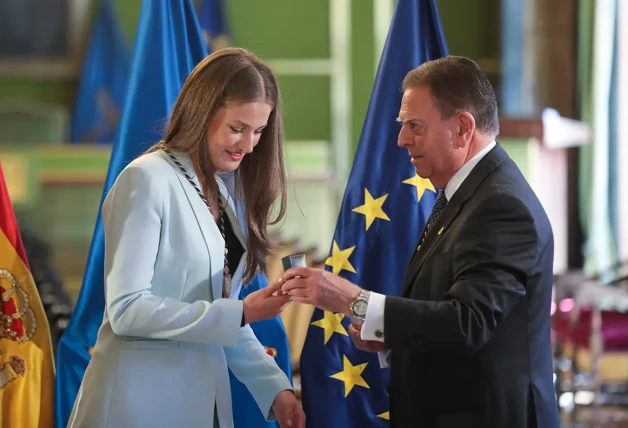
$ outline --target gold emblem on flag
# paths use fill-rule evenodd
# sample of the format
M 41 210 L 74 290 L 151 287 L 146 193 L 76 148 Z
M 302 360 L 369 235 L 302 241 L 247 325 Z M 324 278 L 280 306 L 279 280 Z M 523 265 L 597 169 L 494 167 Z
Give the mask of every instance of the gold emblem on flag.
M 32 339 L 37 330 L 37 320 L 34 311 L 31 309 L 29 296 L 15 276 L 6 269 L 0 269 L 0 339 L 6 338 L 21 343 L 29 341 Z
M 9 361 L 4 363 L 5 364 L 0 365 L 0 389 L 4 388 L 6 385 L 15 380 L 20 376 L 24 376 L 26 372 L 26 365 L 24 359 L 16 355 L 10 357 Z M 0 349 L 0 355 L 2 355 L 2 351 Z

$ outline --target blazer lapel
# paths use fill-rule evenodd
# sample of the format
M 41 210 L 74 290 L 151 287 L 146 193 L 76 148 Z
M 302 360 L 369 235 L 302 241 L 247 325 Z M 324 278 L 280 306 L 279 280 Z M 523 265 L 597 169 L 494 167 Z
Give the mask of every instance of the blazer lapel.
M 427 235 L 420 246 L 417 245 L 417 248 L 407 270 L 402 291 L 402 296 L 404 296 L 409 292 L 415 278 L 418 274 L 426 259 L 445 234 L 450 224 L 457 217 L 463 204 L 456 198 L 457 192 L 449 203 L 448 202 L 445 208 L 431 230 Z
M 244 252 L 238 264 L 238 267 L 232 275 L 232 289 L 230 298 L 238 298 L 240 288 L 239 285 L 241 283 L 248 253 L 247 252 L 247 244 L 243 234 L 241 225 L 236 213 L 237 212 L 234 200 L 225 183 L 219 178 L 217 181 L 223 204 L 226 200 L 225 211 L 230 222 L 233 232 L 244 249 Z
M 175 170 L 178 179 L 191 207 L 198 224 L 203 239 L 207 247 L 210 261 L 209 274 L 213 298 L 217 299 L 222 297 L 222 283 L 224 263 L 223 252 L 214 250 L 219 246 L 224 249 L 225 243 L 219 229 L 208 208 L 180 169 L 170 158 L 167 154 L 163 155 Z M 178 152 L 173 154 L 186 170 L 196 185 L 200 187 L 193 165 L 188 155 Z
M 237 238 L 246 251 L 246 239 L 242 230 L 243 224 L 239 221 L 243 221 L 238 216 L 241 211 L 236 205 L 242 203 L 239 201 L 234 201 L 233 195 L 235 192 L 235 188 L 231 190 L 224 179 L 220 177 L 217 180 L 219 190 L 223 199 L 223 204 L 226 200 L 226 212 L 229 219 L 232 224 L 232 227 Z
M 406 273 L 402 290 L 402 296 L 408 296 L 415 279 L 426 260 L 440 241 L 445 236 L 450 225 L 459 214 L 464 205 L 473 194 L 488 175 L 508 158 L 507 154 L 498 143 L 494 148 L 481 159 L 463 182 L 447 205 L 434 225 L 433 228 L 423 241 L 422 245 L 417 244 L 417 248 L 408 266 Z

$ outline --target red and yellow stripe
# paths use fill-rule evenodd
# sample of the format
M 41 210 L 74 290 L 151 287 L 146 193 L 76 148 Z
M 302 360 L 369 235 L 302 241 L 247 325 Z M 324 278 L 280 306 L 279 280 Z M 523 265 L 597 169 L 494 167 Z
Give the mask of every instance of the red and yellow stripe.
M 18 427 L 31 428 L 52 428 L 54 424 L 53 412 L 54 402 L 54 383 L 55 369 L 48 322 L 36 287 L 32 276 L 2 170 L 0 165 L 0 366 L 0 428 Z

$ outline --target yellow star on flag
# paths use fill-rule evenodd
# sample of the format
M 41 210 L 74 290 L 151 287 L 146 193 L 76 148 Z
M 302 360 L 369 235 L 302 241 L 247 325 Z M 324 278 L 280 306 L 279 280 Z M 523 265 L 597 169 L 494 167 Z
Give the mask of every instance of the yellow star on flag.
M 433 185 L 429 179 L 422 178 L 416 174 L 414 176 L 408 179 L 403 181 L 404 184 L 408 184 L 416 187 L 417 191 L 417 197 L 418 201 L 420 201 L 425 191 L 429 190 L 435 193 L 437 192 Z
M 357 385 L 366 388 L 370 388 L 361 375 L 368 363 L 364 363 L 356 366 L 353 366 L 345 354 L 343 357 L 343 371 L 333 375 L 330 377 L 343 381 L 345 384 L 345 397 L 347 397 L 353 388 L 353 387 Z
M 352 211 L 365 215 L 366 225 L 366 229 L 367 231 L 376 218 L 379 218 L 385 220 L 390 221 L 389 217 L 385 213 L 382 208 L 382 206 L 386 199 L 388 195 L 388 193 L 376 199 L 373 198 L 369 191 L 365 187 L 365 202 L 364 204 L 353 209 Z
M 338 275 L 343 269 L 356 274 L 356 270 L 348 260 L 355 248 L 355 246 L 342 250 L 340 250 L 337 243 L 334 239 L 332 250 L 332 256 L 326 259 L 325 264 L 332 267 L 334 274 Z
M 379 417 L 383 419 L 388 420 L 390 419 L 389 414 L 389 412 L 387 412 L 377 415 Z
M 343 335 L 348 336 L 348 334 L 341 322 L 344 317 L 344 314 L 340 313 L 335 314 L 329 311 L 324 311 L 324 317 L 317 321 L 310 323 L 313 325 L 320 327 L 324 329 L 324 343 L 325 345 L 334 333 L 338 333 Z

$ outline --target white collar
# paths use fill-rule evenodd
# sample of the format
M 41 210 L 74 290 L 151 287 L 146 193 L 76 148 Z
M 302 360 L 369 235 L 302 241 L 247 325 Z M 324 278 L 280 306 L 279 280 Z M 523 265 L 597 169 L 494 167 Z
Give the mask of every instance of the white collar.
M 450 201 L 455 193 L 480 160 L 494 148 L 497 142 L 493 141 L 465 163 L 461 167 L 448 182 L 444 190 L 447 200 Z

